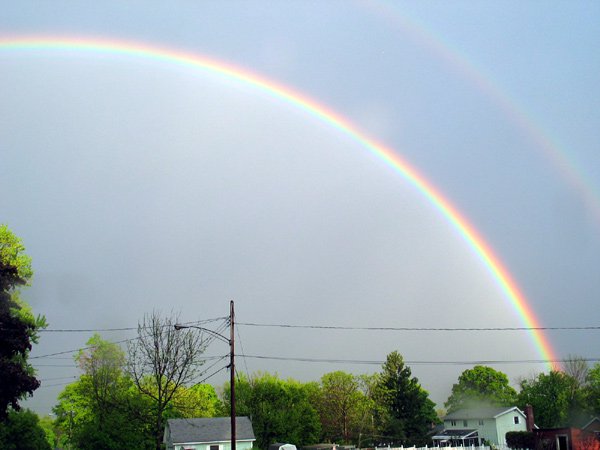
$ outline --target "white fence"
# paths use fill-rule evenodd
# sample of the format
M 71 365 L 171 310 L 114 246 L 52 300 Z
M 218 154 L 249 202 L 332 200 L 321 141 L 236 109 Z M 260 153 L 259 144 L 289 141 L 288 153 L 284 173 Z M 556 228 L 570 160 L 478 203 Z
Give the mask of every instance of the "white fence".
M 429 446 L 423 447 L 416 447 L 378 447 L 374 450 L 442 450 L 440 449 L 447 450 L 490 450 L 490 446 L 469 446 L 461 447 L 463 446 L 457 447 L 441 447 L 435 446 L 427 447 Z M 500 447 L 494 447 L 499 450 L 504 450 Z

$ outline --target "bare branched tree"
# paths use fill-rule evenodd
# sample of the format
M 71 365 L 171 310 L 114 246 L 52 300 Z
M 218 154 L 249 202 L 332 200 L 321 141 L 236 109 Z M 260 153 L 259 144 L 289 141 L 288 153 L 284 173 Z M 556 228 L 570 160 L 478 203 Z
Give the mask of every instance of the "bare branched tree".
M 192 328 L 176 330 L 174 326 L 178 323 L 179 315 L 162 316 L 158 311 L 144 316 L 142 323 L 138 324 L 138 337 L 128 346 L 128 370 L 138 389 L 152 400 L 155 406 L 155 412 L 156 416 L 154 433 L 157 450 L 161 449 L 164 428 L 163 415 L 173 397 L 179 388 L 195 380 L 199 375 L 203 361 L 201 357 L 205 349 L 207 342 L 203 341 L 201 333 L 197 330 Z
M 570 376 L 575 380 L 575 387 L 578 388 L 583 387 L 585 384 L 587 379 L 589 368 L 587 361 L 583 357 L 575 355 L 568 355 L 566 359 L 563 363 L 563 369 L 564 373 Z

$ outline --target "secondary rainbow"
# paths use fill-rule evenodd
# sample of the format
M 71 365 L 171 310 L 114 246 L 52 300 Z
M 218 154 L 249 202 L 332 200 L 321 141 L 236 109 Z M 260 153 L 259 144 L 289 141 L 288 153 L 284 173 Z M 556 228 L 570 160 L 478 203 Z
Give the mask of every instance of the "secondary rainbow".
M 549 368 L 559 368 L 554 352 L 538 321 L 523 294 L 508 271 L 479 233 L 457 209 L 437 190 L 435 186 L 391 149 L 369 137 L 348 120 L 324 105 L 288 87 L 236 66 L 195 54 L 168 48 L 120 40 L 74 37 L 30 36 L 0 38 L 0 52 L 47 51 L 92 52 L 141 58 L 190 67 L 246 84 L 304 111 L 335 128 L 357 142 L 402 176 L 422 194 L 439 211 L 466 242 L 480 259 L 500 288 L 511 306 L 521 319 L 524 326 L 532 329 L 529 334 L 542 359 L 549 361 Z
M 502 88 L 499 82 L 495 80 L 457 47 L 433 31 L 426 23 L 411 16 L 399 6 L 399 2 L 387 2 L 380 0 L 375 2 L 365 2 L 364 6 L 400 30 L 402 34 L 415 40 L 419 46 L 428 50 L 440 60 L 491 99 L 496 106 L 519 128 L 523 130 L 528 139 L 535 144 L 534 148 L 550 163 L 569 187 L 579 194 L 583 202 L 590 211 L 597 225 L 600 225 L 600 193 L 597 183 L 583 164 L 559 145 L 556 138 L 552 138 L 548 128 L 544 129 L 534 121 L 531 114 Z

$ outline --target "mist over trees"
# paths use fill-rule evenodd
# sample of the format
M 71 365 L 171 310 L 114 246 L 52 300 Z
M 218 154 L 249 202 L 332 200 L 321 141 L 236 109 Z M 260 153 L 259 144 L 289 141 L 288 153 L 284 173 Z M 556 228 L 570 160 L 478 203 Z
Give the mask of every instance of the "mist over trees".
M 479 405 L 500 406 L 513 406 L 517 398 L 517 393 L 515 389 L 510 386 L 509 379 L 505 374 L 487 366 L 476 365 L 471 369 L 463 371 L 459 377 L 457 383 L 452 386 L 451 394 L 444 405 L 449 413 L 465 408 L 474 407 Z

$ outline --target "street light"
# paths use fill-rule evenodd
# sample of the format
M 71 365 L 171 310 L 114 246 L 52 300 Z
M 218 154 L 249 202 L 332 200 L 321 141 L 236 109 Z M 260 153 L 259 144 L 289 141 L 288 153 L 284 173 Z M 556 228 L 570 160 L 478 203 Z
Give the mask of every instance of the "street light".
M 188 325 L 175 324 L 174 326 L 175 330 L 179 330 L 188 328 L 192 328 L 204 331 L 225 342 L 230 345 L 230 362 L 229 366 L 230 370 L 230 392 L 231 420 L 231 450 L 236 450 L 236 425 L 235 390 L 235 384 L 234 343 L 234 302 L 230 300 L 230 338 L 228 339 L 224 336 L 212 330 L 203 327 Z

